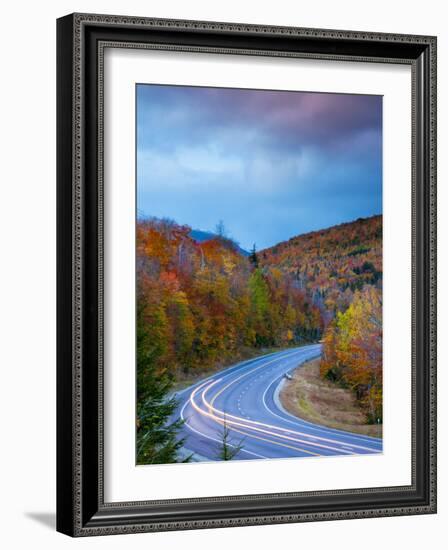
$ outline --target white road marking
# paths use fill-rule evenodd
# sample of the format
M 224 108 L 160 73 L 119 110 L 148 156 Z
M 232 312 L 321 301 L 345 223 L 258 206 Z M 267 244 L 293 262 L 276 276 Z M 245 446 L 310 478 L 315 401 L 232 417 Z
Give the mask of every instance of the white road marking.
M 228 373 L 219 379 L 215 380 L 211 377 L 209 377 L 204 381 L 201 384 L 193 386 L 196 390 L 190 393 L 190 401 L 187 400 L 184 404 L 180 412 L 180 416 L 184 421 L 185 419 L 184 415 L 186 407 L 191 401 L 193 395 L 197 393 L 207 382 L 213 382 L 203 391 L 202 396 L 204 401 L 204 396 L 210 387 L 214 385 L 219 381 L 241 372 L 244 368 L 248 367 L 247 372 L 239 376 L 224 388 L 225 390 L 229 386 L 233 384 L 238 380 L 256 370 L 263 369 L 261 373 L 257 377 L 251 381 L 247 387 L 242 392 L 240 398 L 238 398 L 238 407 L 241 412 L 241 408 L 240 404 L 241 398 L 246 392 L 254 383 L 254 380 L 265 377 L 272 372 L 273 367 L 266 369 L 266 365 L 264 364 L 259 365 L 259 360 L 251 362 L 249 365 L 243 363 L 241 370 L 232 368 L 232 371 Z M 266 410 L 271 414 L 277 417 L 286 422 L 292 423 L 297 425 L 297 421 L 293 422 L 277 414 L 268 407 L 266 401 L 266 396 L 267 392 L 273 384 L 279 380 L 279 376 L 271 382 L 267 387 L 263 394 L 262 398 L 263 404 Z M 311 436 L 305 433 L 301 432 L 296 432 L 288 430 L 281 428 L 277 426 L 272 426 L 273 429 L 279 429 L 289 434 L 295 433 L 298 435 L 302 435 L 315 440 L 324 439 L 325 441 L 326 438 Z M 213 441 L 220 442 L 220 440 L 216 439 L 201 432 L 192 427 L 189 423 L 185 421 L 186 427 L 192 431 L 204 437 Z M 304 352 L 300 349 L 293 352 L 289 352 L 286 357 L 289 359 L 298 353 Z M 243 448 L 242 451 L 251 454 L 260 458 L 268 458 Z M 220 413 L 224 413 L 215 408 L 207 402 L 208 410 L 211 411 L 212 409 Z M 345 445 L 341 445 L 342 448 L 350 449 L 351 452 L 353 452 L 353 446 L 349 444 Z M 280 366 L 287 366 L 288 363 L 284 361 L 284 357 L 282 355 Z M 327 439 L 327 441 L 340 445 L 342 442 L 335 440 Z M 312 427 L 317 426 L 313 429 L 319 429 L 319 425 L 314 425 L 306 421 L 303 421 L 308 424 Z M 243 424 L 244 428 L 249 429 L 254 429 L 258 431 L 257 429 Z M 349 432 L 339 432 L 347 436 L 352 436 Z M 255 421 L 250 421 L 251 423 L 264 425 L 263 423 L 259 423 Z M 269 361 L 272 363 L 276 362 L 280 358 Z M 221 419 L 216 417 L 212 414 L 213 418 L 219 421 Z M 277 437 L 281 437 L 281 435 L 277 434 L 271 434 Z M 199 409 L 199 412 L 206 414 L 202 409 Z M 316 445 L 316 443 L 309 442 L 307 444 Z M 263 356 L 262 360 L 265 360 L 267 356 Z M 372 449 L 363 447 L 367 450 L 374 450 Z M 365 441 L 365 439 L 359 438 L 360 440 Z M 339 433 L 335 429 L 333 432 Z M 362 446 L 354 445 L 357 447 L 361 447 Z M 255 369 L 254 365 L 258 365 Z M 240 420 L 246 421 L 244 418 Z M 374 452 L 378 452 L 376 448 Z M 233 424 L 232 420 L 229 423 Z M 233 415 L 227 415 L 231 417 Z M 234 417 L 238 419 L 240 417 Z M 270 425 L 265 425 L 270 427 Z M 339 451 L 339 449 L 334 449 Z M 318 446 L 322 445 L 317 444 Z M 222 389 L 220 393 L 222 393 Z M 240 424 L 234 423 L 238 425 Z M 325 432 L 325 428 L 323 431 Z
M 185 426 L 192 431 L 199 435 L 200 435 L 205 438 L 213 441 L 218 443 L 222 443 L 222 441 L 207 435 L 194 428 L 187 422 L 185 422 Z M 253 455 L 259 458 L 265 459 L 269 458 L 267 457 L 259 454 L 248 450 L 241 447 L 240 451 L 249 454 Z M 228 443 L 228 445 L 235 448 L 236 446 L 230 443 Z

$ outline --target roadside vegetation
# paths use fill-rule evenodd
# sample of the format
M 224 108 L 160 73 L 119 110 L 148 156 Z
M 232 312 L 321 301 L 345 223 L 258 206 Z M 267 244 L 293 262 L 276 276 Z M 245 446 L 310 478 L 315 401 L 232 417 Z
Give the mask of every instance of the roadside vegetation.
M 169 420 L 177 405 L 175 398 L 169 398 L 168 394 L 172 386 L 172 379 L 166 369 L 157 369 L 152 359 L 153 346 L 150 327 L 145 321 L 145 304 L 139 303 L 137 307 L 137 407 L 136 434 L 136 464 L 160 464 L 176 462 L 178 458 L 178 452 L 184 443 L 182 439 L 177 438 L 178 431 L 182 425 L 181 421 L 170 422 Z
M 292 379 L 285 382 L 280 393 L 280 399 L 283 405 L 288 412 L 305 420 L 332 428 L 375 437 L 382 437 L 382 425 L 366 424 L 366 415 L 352 391 L 341 387 L 334 382 L 320 376 L 320 359 L 314 359 L 294 371 Z
M 218 459 L 225 461 L 233 460 L 240 453 L 243 448 L 244 439 L 242 439 L 237 441 L 231 437 L 229 428 L 227 423 L 226 416 L 224 415 L 222 427 L 222 430 L 220 434 L 220 438 L 221 440 L 219 445 L 218 454 Z
M 350 306 L 343 312 L 338 312 L 327 328 L 323 341 L 323 351 L 320 372 L 322 377 L 352 391 L 365 414 L 367 423 L 372 424 L 382 423 L 382 303 L 381 294 L 374 287 L 368 286 L 361 291 L 357 291 Z

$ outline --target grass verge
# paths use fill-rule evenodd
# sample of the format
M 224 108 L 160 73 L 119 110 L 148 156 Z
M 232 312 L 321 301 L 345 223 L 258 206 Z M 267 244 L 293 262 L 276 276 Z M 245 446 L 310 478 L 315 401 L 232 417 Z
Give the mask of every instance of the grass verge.
M 320 359 L 313 359 L 294 371 L 292 380 L 286 381 L 280 393 L 280 400 L 285 409 L 292 414 L 305 420 L 332 428 L 375 437 L 382 437 L 382 425 L 366 425 L 366 416 L 358 404 L 351 390 L 344 389 L 329 381 L 321 379 L 319 371 Z

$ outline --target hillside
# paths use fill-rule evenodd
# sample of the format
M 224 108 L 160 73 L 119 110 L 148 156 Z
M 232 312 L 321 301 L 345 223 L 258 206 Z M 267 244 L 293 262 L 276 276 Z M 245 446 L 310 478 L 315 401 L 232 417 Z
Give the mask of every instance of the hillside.
M 378 215 L 368 218 L 361 218 L 356 221 L 297 236 L 258 253 L 260 265 L 267 269 L 279 269 L 284 275 L 288 274 L 294 278 L 298 287 L 305 290 L 313 298 L 313 303 L 322 307 L 329 313 L 346 308 L 352 302 L 354 291 L 362 289 L 366 284 L 380 288 L 382 280 L 382 216 Z
M 322 335 L 323 321 L 319 308 L 314 305 L 304 289 L 299 289 L 290 276 L 277 271 L 266 272 L 249 258 L 242 255 L 232 240 L 218 237 L 200 242 L 191 237 L 191 227 L 178 225 L 173 221 L 151 218 L 137 222 L 137 280 L 138 314 L 152 343 L 151 358 L 157 370 L 167 370 L 174 375 L 202 370 L 236 359 L 248 349 L 258 349 L 268 347 L 283 347 L 317 339 Z

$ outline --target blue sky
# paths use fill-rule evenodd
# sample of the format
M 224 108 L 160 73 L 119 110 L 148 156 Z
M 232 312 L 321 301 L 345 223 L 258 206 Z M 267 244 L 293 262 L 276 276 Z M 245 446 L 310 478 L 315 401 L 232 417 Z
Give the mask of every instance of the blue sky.
M 222 219 L 230 236 L 248 250 L 254 243 L 259 250 L 299 234 L 382 212 L 382 97 L 374 96 L 154 85 L 138 84 L 137 89 L 137 206 L 139 215 L 169 218 L 197 229 L 213 231 L 217 223 Z

